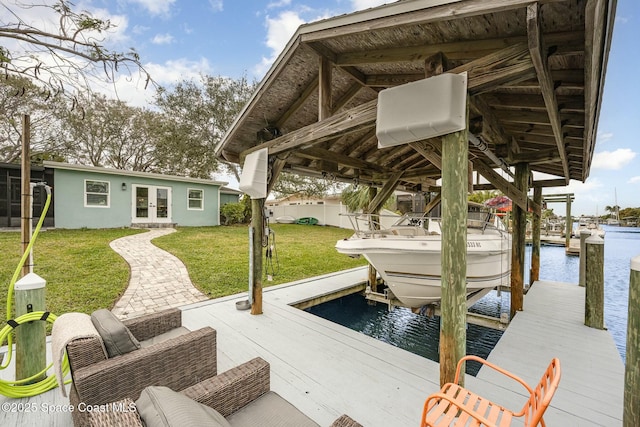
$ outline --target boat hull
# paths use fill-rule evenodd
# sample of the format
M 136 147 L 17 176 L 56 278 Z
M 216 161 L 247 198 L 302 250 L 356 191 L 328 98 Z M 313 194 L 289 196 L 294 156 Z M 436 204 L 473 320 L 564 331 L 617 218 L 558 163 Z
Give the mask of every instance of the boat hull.
M 441 265 L 441 236 L 395 236 L 383 238 L 354 238 L 338 241 L 335 247 L 339 252 L 350 255 L 363 255 L 378 272 L 396 298 L 409 307 L 418 307 L 437 302 L 441 299 L 442 270 Z M 511 259 L 511 238 L 505 233 L 469 235 L 467 241 L 467 292 L 471 294 L 481 289 L 489 289 L 499 286 L 508 286 L 510 281 Z

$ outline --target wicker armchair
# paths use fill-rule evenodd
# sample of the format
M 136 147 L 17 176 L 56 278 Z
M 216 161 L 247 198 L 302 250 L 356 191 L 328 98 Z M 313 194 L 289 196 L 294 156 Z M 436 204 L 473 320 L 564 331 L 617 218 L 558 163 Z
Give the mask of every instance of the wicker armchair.
M 265 361 L 258 357 L 218 375 L 207 379 L 181 391 L 181 393 L 198 402 L 213 408 L 230 421 L 231 425 L 237 425 L 238 420 L 232 419 L 253 403 L 270 392 L 270 365 Z M 93 427 L 121 426 L 126 427 L 140 427 L 144 425 L 136 411 L 129 411 L 110 410 L 89 413 L 89 425 Z M 285 411 L 279 412 L 276 419 L 265 420 L 259 425 L 271 425 L 270 422 L 281 427 L 288 425 L 295 427 L 299 426 L 300 416 L 307 417 L 291 406 L 297 414 Z M 332 423 L 330 427 L 364 427 L 346 415 L 342 415 Z M 111 404 L 110 408 L 131 408 L 135 406 L 131 398 Z M 309 419 L 309 423 L 316 424 Z
M 214 377 L 217 373 L 216 338 L 216 331 L 209 326 L 192 332 L 187 331 L 180 335 L 139 349 L 123 355 L 106 358 L 99 338 L 84 338 L 71 341 L 66 347 L 73 381 L 69 397 L 71 403 L 75 408 L 72 414 L 75 425 L 88 425 L 88 408 L 127 398 L 136 400 L 144 388 L 150 385 L 163 385 L 176 390 L 182 390 L 191 386 L 206 378 Z M 162 334 L 176 335 L 171 332 L 181 326 L 181 312 L 178 308 L 165 311 L 124 321 L 123 322 L 140 342 L 152 340 Z

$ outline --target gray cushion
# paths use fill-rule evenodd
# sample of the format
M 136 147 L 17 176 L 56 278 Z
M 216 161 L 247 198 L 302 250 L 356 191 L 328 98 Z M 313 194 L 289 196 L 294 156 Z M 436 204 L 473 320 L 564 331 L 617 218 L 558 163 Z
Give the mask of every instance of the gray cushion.
M 142 348 L 137 339 L 133 336 L 129 330 L 111 311 L 105 309 L 101 309 L 92 313 L 91 319 L 99 334 L 103 341 L 109 357 L 121 355 Z
M 226 418 L 232 427 L 318 427 L 320 426 L 300 411 L 293 405 L 273 391 L 270 391 Z
M 144 389 L 136 403 L 138 413 L 147 427 L 172 427 L 199 426 L 222 427 L 231 427 L 222 415 L 213 409 L 197 402 L 180 393 L 175 392 L 168 388 L 163 386 L 149 386 Z
M 140 344 L 142 348 L 148 347 L 153 345 L 159 343 L 169 340 L 190 332 L 186 327 L 181 326 L 177 328 L 172 329 L 166 332 L 152 337 L 146 340 L 140 341 Z

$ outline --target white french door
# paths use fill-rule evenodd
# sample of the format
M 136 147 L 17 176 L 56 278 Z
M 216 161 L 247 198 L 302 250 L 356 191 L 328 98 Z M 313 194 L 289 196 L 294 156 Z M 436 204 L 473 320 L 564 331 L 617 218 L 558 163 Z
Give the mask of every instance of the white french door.
M 137 223 L 171 223 L 171 187 L 137 185 L 133 185 L 132 222 Z

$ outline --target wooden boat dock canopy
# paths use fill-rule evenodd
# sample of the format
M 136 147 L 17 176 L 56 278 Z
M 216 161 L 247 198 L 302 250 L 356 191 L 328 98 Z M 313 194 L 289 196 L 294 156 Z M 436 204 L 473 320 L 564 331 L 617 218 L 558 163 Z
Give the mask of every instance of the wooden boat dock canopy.
M 440 179 L 441 139 L 437 138 L 379 150 L 375 132 L 377 97 L 379 90 L 421 79 L 442 72 L 468 72 L 469 114 L 469 131 L 489 148 L 485 152 L 470 143 L 470 158 L 473 168 L 504 192 L 509 180 L 493 170 L 497 168 L 496 158 L 510 166 L 528 162 L 531 170 L 558 177 L 539 182 L 533 186 L 560 186 L 568 184 L 569 179 L 586 181 L 593 156 L 616 5 L 614 0 L 407 0 L 307 24 L 298 29 L 216 149 L 216 154 L 227 161 L 241 164 L 247 153 L 268 146 L 272 179 L 282 170 L 306 175 L 379 186 L 391 181 L 406 191 L 423 191 Z

